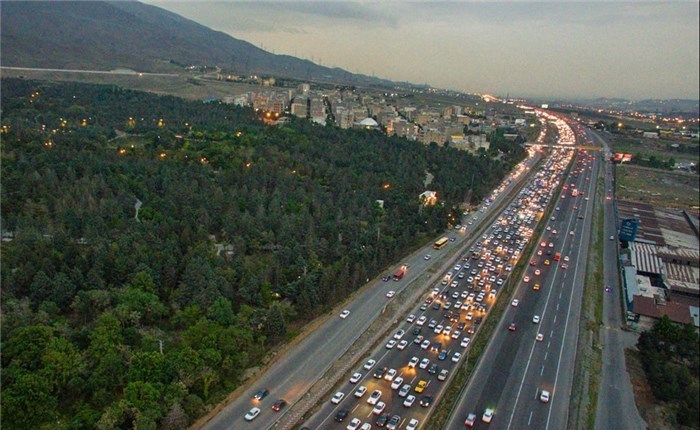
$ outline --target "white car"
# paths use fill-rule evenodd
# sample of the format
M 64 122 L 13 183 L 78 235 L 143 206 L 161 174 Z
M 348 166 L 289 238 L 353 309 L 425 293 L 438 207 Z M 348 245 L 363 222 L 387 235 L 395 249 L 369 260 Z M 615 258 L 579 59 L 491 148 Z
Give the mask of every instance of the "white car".
M 420 317 L 419 317 L 416 323 L 419 326 L 423 326 L 425 323 L 427 319 L 427 317 L 426 316 L 422 316 Z
M 260 414 L 261 410 L 256 407 L 251 408 L 246 414 L 244 418 L 247 421 L 251 421 L 253 420 Z
M 399 340 L 405 335 L 405 331 L 403 329 L 399 329 L 394 335 L 393 338 L 397 340 Z
M 386 408 L 386 404 L 384 402 L 378 401 L 380 402 L 377 402 L 372 411 L 372 413 L 376 415 L 380 415 L 385 409 Z
M 534 315 L 532 321 L 532 322 L 536 324 L 540 322 L 540 317 L 538 315 Z
M 420 422 L 416 419 L 414 418 L 410 420 L 405 429 L 406 430 L 417 430 L 419 423 Z
M 411 314 L 407 317 L 406 322 L 409 323 L 413 323 L 415 321 L 416 317 L 414 314 Z
M 395 296 L 396 292 L 393 290 L 391 290 L 387 292 L 386 295 L 387 298 L 393 298 Z
M 419 366 L 420 369 L 426 369 L 430 363 L 430 360 L 427 358 L 425 358 L 421 360 Z
M 376 405 L 383 393 L 379 390 L 374 390 L 372 394 L 370 396 L 367 401 L 367 403 L 372 405 Z
M 424 260 L 429 260 L 431 259 L 431 255 L 430 254 L 427 254 L 424 256 Z
M 519 305 L 519 301 L 518 299 L 514 299 L 511 304 L 513 307 L 517 307 Z
M 452 357 L 451 361 L 455 363 L 457 363 L 461 357 L 461 353 L 459 352 L 455 352 Z
M 565 256 L 564 259 L 565 262 L 569 262 L 570 260 L 569 256 Z
M 363 366 L 365 370 L 369 370 L 376 364 L 376 360 L 372 359 L 369 359 Z
M 411 389 L 411 385 L 409 384 L 404 384 L 401 388 L 398 393 L 398 396 L 403 398 L 404 397 L 409 393 Z
M 412 357 L 408 364 L 408 367 L 411 368 L 415 368 L 416 366 L 419 362 L 419 358 L 414 356 L 415 357 Z M 428 341 L 427 341 L 428 343 L 430 342 Z
M 426 348 L 427 350 L 430 345 L 430 341 L 426 339 L 421 344 L 421 349 L 425 350 Z
M 339 391 L 335 393 L 331 400 L 331 403 L 335 404 L 339 404 L 343 399 L 345 395 L 344 393 Z
M 354 393 L 354 396 L 357 398 L 361 398 L 367 391 L 367 387 L 363 386 L 359 386 Z
M 393 349 L 395 345 L 396 347 L 397 341 L 393 339 L 392 339 L 390 340 L 389 340 L 385 346 L 388 349 Z
M 437 325 L 434 329 L 434 333 L 439 334 L 443 331 L 444 327 L 441 325 Z
M 411 407 L 415 401 L 416 397 L 413 395 L 408 395 L 405 399 L 403 403 L 403 406 L 406 407 Z
M 543 335 L 542 333 L 538 333 L 536 336 L 536 341 L 542 341 L 544 336 Z
M 352 384 L 358 383 L 361 378 L 362 378 L 362 374 L 358 372 L 355 372 L 351 377 L 349 381 Z
M 394 378 L 393 383 L 392 381 L 391 388 L 394 390 L 396 390 L 400 388 L 403 383 L 403 378 L 399 376 L 399 377 Z
M 362 425 L 359 430 L 372 430 L 372 425 L 370 423 L 366 423 Z
M 384 379 L 388 381 L 392 381 L 396 375 L 397 373 L 398 372 L 394 369 L 392 368 L 388 370 L 384 377 Z
M 460 344 L 460 346 L 464 348 L 468 347 L 468 346 L 470 342 L 470 338 L 468 337 L 464 337 L 466 338 L 463 338 Z
M 406 340 L 401 340 L 397 345 L 397 349 L 402 350 L 404 350 L 408 344 L 408 341 Z
M 545 390 L 542 390 L 541 394 L 539 399 L 544 403 L 548 403 L 550 400 L 550 392 Z
M 493 409 L 487 408 L 482 416 L 482 421 L 486 423 L 490 423 L 492 420 L 494 413 Z
M 353 418 L 347 426 L 346 429 L 349 430 L 358 430 L 360 425 L 361 425 L 361 421 L 357 418 Z
M 349 316 L 350 312 L 349 310 L 344 310 L 340 313 L 339 317 L 342 319 L 348 318 L 346 317 Z
M 526 283 L 530 281 L 530 280 L 529 276 L 524 276 L 523 281 L 524 282 Z

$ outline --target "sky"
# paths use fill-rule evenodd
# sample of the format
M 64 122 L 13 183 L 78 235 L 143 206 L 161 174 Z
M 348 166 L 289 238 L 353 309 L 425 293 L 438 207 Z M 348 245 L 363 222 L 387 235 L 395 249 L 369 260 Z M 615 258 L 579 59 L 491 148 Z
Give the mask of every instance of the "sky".
M 388 79 L 468 92 L 516 97 L 567 98 L 619 97 L 635 100 L 650 98 L 675 98 L 698 99 L 700 95 L 700 1 L 573 2 L 491 1 L 334 1 L 212 1 L 145 0 L 150 4 L 164 8 L 206 26 L 246 41 L 273 53 L 291 55 L 324 65 Z

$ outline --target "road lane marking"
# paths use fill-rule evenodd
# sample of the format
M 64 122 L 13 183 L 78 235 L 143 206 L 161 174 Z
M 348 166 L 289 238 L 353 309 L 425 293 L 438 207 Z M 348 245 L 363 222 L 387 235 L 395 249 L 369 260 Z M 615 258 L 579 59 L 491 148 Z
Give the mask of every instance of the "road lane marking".
M 544 366 L 545 368 L 544 364 L 541 369 L 540 377 L 541 375 L 542 377 L 544 370 Z
M 544 358 L 545 362 L 547 359 L 548 355 L 548 351 L 546 351 Z
M 553 323 L 556 323 L 557 315 L 555 314 L 553 321 Z

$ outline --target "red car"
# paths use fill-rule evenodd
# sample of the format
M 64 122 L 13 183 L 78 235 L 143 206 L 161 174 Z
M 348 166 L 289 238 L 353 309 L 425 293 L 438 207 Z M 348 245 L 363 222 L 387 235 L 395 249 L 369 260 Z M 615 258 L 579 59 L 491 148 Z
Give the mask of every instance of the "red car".
M 516 331 L 516 327 L 515 323 L 511 323 L 508 328 L 509 331 L 514 331 L 512 332 Z

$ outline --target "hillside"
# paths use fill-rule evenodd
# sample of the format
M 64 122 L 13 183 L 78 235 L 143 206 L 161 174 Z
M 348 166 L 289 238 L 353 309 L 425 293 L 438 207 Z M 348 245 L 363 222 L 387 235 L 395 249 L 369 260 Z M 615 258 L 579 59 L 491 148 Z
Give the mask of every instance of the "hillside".
M 350 73 L 342 69 L 319 66 L 309 61 L 285 55 L 276 55 L 258 48 L 247 42 L 213 30 L 160 8 L 133 1 L 102 2 L 98 1 L 12 1 L 2 3 L 0 35 L 2 42 L 2 66 L 110 70 L 117 68 L 129 68 L 140 71 L 155 72 L 171 72 L 190 65 L 215 66 L 237 73 L 269 74 L 310 80 L 341 82 L 359 84 L 391 84 L 387 81 Z

